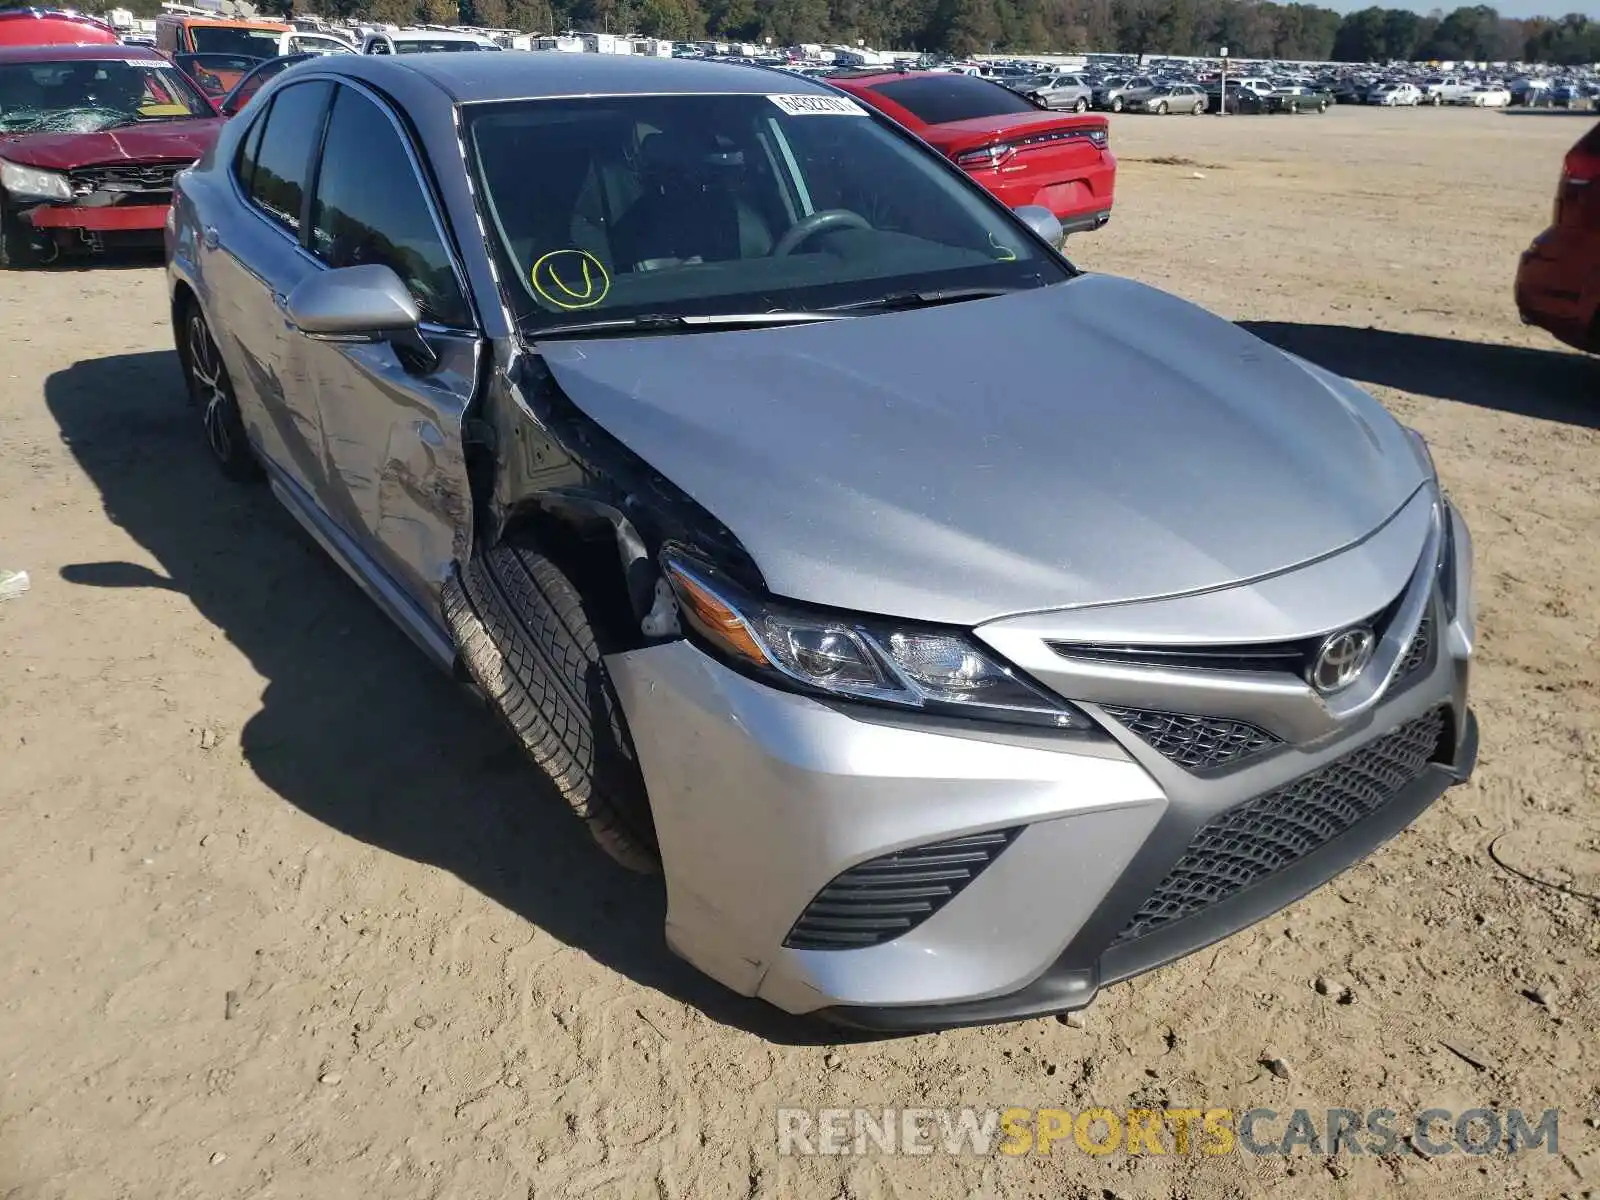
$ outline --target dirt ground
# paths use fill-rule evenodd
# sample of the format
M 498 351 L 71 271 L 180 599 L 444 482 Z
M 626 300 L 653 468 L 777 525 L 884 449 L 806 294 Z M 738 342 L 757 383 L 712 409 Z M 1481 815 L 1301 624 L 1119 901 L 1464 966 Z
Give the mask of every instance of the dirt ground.
M 103 1198 L 950 1197 L 1552 1197 L 1600 1191 L 1600 934 L 1600 670 L 1595 669 L 1600 558 L 1600 371 L 1518 323 L 1509 288 L 1519 252 L 1547 218 L 1560 158 L 1585 122 L 1484 112 L 1335 110 L 1321 118 L 1115 118 L 1122 167 L 1114 223 L 1069 248 L 1089 268 L 1133 275 L 1208 305 L 1288 348 L 1364 382 L 1432 440 L 1441 473 L 1475 531 L 1482 640 L 1474 690 L 1484 744 L 1478 774 L 1377 855 L 1281 915 L 1187 961 L 1104 992 L 1080 1028 L 1055 1019 L 890 1041 L 846 1043 L 705 983 L 664 950 L 659 885 L 614 870 L 545 794 L 492 723 L 426 662 L 260 490 L 229 486 L 205 459 L 197 420 L 181 399 L 160 270 L 147 264 L 0 277 L 0 568 L 27 568 L 34 588 L 0 610 L 0 1198 Z M 1403 1145 L 1387 1156 L 1093 1156 L 1061 1143 L 1050 1156 L 779 1157 L 773 1115 L 779 1106 L 1060 1106 L 1070 1107 L 1561 1109 L 1558 1152 L 1428 1157 Z

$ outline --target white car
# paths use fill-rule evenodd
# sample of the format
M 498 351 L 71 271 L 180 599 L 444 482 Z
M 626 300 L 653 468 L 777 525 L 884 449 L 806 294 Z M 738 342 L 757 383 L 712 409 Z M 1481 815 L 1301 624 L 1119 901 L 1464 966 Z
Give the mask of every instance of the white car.
M 1498 86 L 1481 86 L 1448 101 L 1454 105 L 1485 107 L 1506 107 L 1510 105 L 1511 95 L 1508 89 Z
M 305 53 L 324 55 L 333 54 L 355 53 L 356 47 L 344 39 L 331 35 L 313 32 L 296 30 L 284 33 L 279 40 L 278 55 L 283 56 Z
M 403 29 L 396 31 L 368 33 L 361 48 L 361 53 L 383 55 L 461 51 L 497 51 L 503 49 L 487 37 L 454 31 L 421 29 Z
M 1418 106 L 1422 101 L 1422 93 L 1415 85 L 1407 83 L 1385 85 L 1375 89 L 1369 95 L 1369 103 L 1386 106 Z

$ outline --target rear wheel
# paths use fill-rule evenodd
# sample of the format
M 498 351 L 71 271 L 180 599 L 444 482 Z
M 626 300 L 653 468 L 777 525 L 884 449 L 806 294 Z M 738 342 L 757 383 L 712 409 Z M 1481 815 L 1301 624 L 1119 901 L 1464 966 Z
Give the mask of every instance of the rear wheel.
M 1328 106 L 1328 101 L 1325 99 L 1320 99 L 1318 103 L 1317 111 L 1320 113 L 1326 113 Z
M 205 319 L 197 303 L 191 299 L 184 304 L 180 353 L 190 401 L 202 412 L 202 421 L 208 447 L 225 476 L 236 481 L 247 481 L 260 477 L 260 467 L 248 442 L 231 380 Z
M 1089 104 L 1088 100 L 1083 97 L 1079 97 L 1072 106 L 1075 113 L 1082 113 L 1088 110 Z
M 604 663 L 603 623 L 561 568 L 523 539 L 514 537 L 475 556 L 444 588 L 444 611 L 466 668 L 533 762 L 544 772 L 602 849 L 627 868 L 645 873 L 658 868 L 655 834 L 644 783 L 619 700 Z
M 1204 115 L 1206 111 L 1206 105 L 1204 101 L 1198 101 L 1191 110 L 1192 115 Z

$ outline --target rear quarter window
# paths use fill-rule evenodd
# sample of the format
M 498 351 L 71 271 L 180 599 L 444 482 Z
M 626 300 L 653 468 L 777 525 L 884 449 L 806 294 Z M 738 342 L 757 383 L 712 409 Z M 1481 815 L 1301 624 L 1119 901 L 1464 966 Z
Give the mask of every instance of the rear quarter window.
M 1005 115 L 1038 112 L 1037 106 L 1001 85 L 972 76 L 949 74 L 923 76 L 876 85 L 872 90 L 909 111 L 918 119 L 930 125 Z

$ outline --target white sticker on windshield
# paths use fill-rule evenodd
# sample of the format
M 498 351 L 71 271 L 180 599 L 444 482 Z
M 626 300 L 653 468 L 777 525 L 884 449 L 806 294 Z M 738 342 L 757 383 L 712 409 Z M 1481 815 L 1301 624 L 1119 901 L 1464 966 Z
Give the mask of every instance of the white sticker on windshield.
M 804 95 L 786 94 L 768 95 L 770 100 L 789 116 L 817 115 L 832 115 L 865 116 L 864 110 L 852 99 L 842 96 L 808 94 Z

